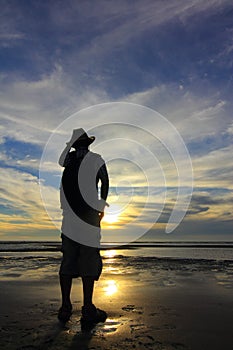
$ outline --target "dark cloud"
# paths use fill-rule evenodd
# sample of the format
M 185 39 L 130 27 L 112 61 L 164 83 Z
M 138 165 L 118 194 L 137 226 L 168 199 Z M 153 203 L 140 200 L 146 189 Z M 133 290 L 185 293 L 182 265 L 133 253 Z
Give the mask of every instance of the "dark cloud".
M 200 214 L 198 213 L 206 212 L 211 209 L 212 206 L 231 205 L 233 201 L 232 197 L 225 197 L 214 196 L 210 194 L 203 195 L 197 194 L 193 194 L 189 208 L 186 215 L 188 216 L 191 215 Z
M 191 202 L 191 205 L 195 206 L 200 205 L 207 205 L 218 204 L 222 204 L 220 203 L 224 201 L 222 199 L 218 199 L 214 198 L 209 195 L 203 195 L 193 194 Z
M 188 210 L 186 214 L 187 216 L 190 215 L 198 214 L 202 212 L 206 212 L 210 209 L 209 208 L 208 206 L 203 207 L 205 206 L 201 206 L 195 205 L 197 206 L 192 206 L 191 209 Z
M 231 197 L 227 198 L 223 197 L 214 196 L 210 194 L 211 195 L 203 195 L 193 194 L 191 202 L 191 206 L 206 205 L 210 205 L 208 206 L 214 205 L 218 205 L 230 203 L 233 203 L 233 198 Z

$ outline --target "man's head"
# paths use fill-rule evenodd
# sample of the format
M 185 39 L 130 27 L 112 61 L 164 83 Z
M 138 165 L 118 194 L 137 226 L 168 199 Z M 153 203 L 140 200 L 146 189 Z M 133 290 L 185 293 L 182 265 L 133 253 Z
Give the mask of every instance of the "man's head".
M 87 147 L 92 143 L 94 142 L 95 138 L 96 137 L 92 136 L 89 137 L 85 131 L 81 128 L 79 129 L 74 129 L 73 132 L 72 139 L 70 140 L 74 140 L 73 144 L 72 145 L 73 148 L 77 149 L 80 147 Z

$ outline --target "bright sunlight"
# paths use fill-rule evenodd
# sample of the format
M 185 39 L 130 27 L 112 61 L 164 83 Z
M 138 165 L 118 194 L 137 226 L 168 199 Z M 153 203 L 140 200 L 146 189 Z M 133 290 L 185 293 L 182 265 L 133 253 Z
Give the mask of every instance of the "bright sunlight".
M 120 205 L 112 204 L 110 208 L 106 208 L 105 214 L 103 220 L 105 223 L 112 224 L 117 223 L 119 220 L 120 215 L 122 211 L 122 209 Z

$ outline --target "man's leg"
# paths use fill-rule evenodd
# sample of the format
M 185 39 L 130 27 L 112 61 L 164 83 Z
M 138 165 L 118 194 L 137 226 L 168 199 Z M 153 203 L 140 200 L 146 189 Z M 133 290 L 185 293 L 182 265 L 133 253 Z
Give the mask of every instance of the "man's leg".
M 103 322 L 106 320 L 107 316 L 106 312 L 95 307 L 93 300 L 94 282 L 99 278 L 102 268 L 102 260 L 98 249 L 86 246 L 82 246 L 81 253 L 81 263 L 80 265 L 82 273 L 83 295 L 83 302 L 81 322 L 82 329 L 88 328 L 99 322 Z
M 60 284 L 62 296 L 62 308 L 66 309 L 70 309 L 72 308 L 71 299 L 70 301 L 70 296 L 72 284 L 72 277 L 67 275 L 60 275 Z
M 103 322 L 106 320 L 107 316 L 106 312 L 95 307 L 92 300 L 94 287 L 95 278 L 91 277 L 82 277 L 83 289 L 83 299 L 82 316 L 81 323 L 83 330 L 87 325 L 87 329 L 90 325 L 92 326 L 97 323 L 99 322 Z
M 82 277 L 83 291 L 83 302 L 84 306 L 89 306 L 93 304 L 92 299 L 93 298 L 94 282 L 95 281 L 93 277 Z
M 69 320 L 72 313 L 72 306 L 71 302 L 70 297 L 72 282 L 72 277 L 67 275 L 64 275 L 60 274 L 60 284 L 62 296 L 62 305 L 58 313 L 58 319 L 63 322 L 67 322 Z

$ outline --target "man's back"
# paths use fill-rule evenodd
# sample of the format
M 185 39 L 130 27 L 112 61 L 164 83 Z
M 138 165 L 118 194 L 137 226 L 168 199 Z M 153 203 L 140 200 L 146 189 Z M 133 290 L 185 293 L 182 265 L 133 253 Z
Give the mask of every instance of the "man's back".
M 105 192 L 105 187 L 108 186 L 108 180 L 107 171 L 103 159 L 97 154 L 86 150 L 80 150 L 78 151 L 69 153 L 64 165 L 65 167 L 62 178 L 61 187 L 61 206 L 63 210 L 71 210 L 83 220 L 88 223 L 96 225 L 96 218 L 97 220 L 100 212 L 98 196 L 98 183 L 101 179 L 102 185 L 101 192 Z
M 84 186 L 80 186 L 79 175 L 81 165 L 83 161 L 86 157 L 89 152 L 85 154 L 78 155 L 77 152 L 70 152 L 68 161 L 63 172 L 61 184 L 62 184 L 61 189 L 61 208 L 67 210 L 71 210 L 83 220 L 89 222 L 88 218 L 92 215 L 97 215 L 96 211 L 92 208 L 91 203 L 89 203 L 84 199 L 85 195 L 85 190 Z M 92 182 L 96 183 L 94 174 L 92 171 L 91 177 L 88 178 L 88 183 Z M 92 194 L 97 198 L 98 194 L 96 190 L 94 191 L 97 193 Z

